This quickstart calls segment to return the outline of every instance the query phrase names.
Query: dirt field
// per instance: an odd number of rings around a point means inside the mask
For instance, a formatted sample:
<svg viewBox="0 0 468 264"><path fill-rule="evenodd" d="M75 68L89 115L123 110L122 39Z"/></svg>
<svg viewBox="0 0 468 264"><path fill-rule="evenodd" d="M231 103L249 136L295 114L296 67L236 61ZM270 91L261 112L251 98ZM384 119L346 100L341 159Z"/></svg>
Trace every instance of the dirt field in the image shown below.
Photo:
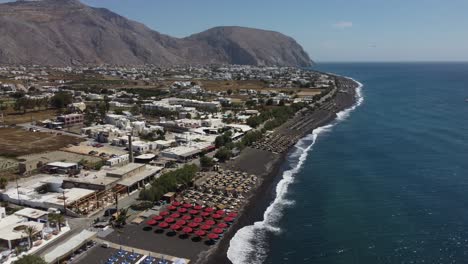
<svg viewBox="0 0 468 264"><path fill-rule="evenodd" d="M4 116L5 125L18 124L27 123L32 121L30 120L37 121L54 118L56 114L56 110L42 110L44 111L27 112L26 114L10 112L5 113Z"/></svg>
<svg viewBox="0 0 468 264"><path fill-rule="evenodd" d="M22 155L38 153L48 151L58 150L59 149L65 147L70 144L83 141L83 140L75 137L51 134L43 132L31 132L16 128L0 128L0 156L10 157L14 157Z"/></svg>

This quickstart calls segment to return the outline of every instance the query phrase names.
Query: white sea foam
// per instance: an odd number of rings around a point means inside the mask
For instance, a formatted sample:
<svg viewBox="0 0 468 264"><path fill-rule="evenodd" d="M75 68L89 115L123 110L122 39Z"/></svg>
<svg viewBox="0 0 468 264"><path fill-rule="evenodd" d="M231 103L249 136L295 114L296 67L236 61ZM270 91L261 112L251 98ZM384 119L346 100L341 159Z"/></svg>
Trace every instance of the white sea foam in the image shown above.
<svg viewBox="0 0 468 264"><path fill-rule="evenodd" d="M283 214L283 209L294 204L294 201L288 200L286 198L289 185L294 182L294 177L301 169L310 151L315 143L318 136L322 133L329 131L335 124L346 119L350 114L354 110L363 103L364 99L362 95L362 84L354 79L350 78L360 85L356 89L356 102L353 106L338 113L335 121L328 125L314 129L312 133L298 142L295 146L296 150L289 157L299 159L294 167L284 172L282 178L276 187L276 196L274 200L266 210L263 217L263 221L256 222L252 225L244 227L238 231L231 240L227 255L228 259L234 264L246 264L244 263L258 264L263 263L267 255L267 245L264 237L266 232L278 233L282 231L277 225Z"/></svg>

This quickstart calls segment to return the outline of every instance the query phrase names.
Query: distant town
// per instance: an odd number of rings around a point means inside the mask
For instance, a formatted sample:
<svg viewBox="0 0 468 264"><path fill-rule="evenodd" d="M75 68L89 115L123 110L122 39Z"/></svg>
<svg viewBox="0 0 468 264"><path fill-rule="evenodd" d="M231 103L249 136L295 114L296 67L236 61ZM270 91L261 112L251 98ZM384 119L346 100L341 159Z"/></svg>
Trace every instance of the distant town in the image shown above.
<svg viewBox="0 0 468 264"><path fill-rule="evenodd" d="M16 66L0 67L0 198L0 254L2 263L12 263L19 258L34 254L41 257L48 263L186 263L199 261L231 233L244 208L273 169L264 164L277 166L277 162L298 141L318 126L333 119L336 112L353 104L355 83L343 77L298 68L227 65L161 67L148 65L140 67L66 67Z"/></svg>

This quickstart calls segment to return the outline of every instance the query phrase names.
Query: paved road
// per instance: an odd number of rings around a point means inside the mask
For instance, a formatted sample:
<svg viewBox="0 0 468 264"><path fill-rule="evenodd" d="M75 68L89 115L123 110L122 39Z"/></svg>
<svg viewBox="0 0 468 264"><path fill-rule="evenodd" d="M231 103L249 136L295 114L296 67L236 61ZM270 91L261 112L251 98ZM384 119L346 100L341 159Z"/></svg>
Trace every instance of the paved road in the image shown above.
<svg viewBox="0 0 468 264"><path fill-rule="evenodd" d="M33 125L30 123L24 123L17 126L22 127L28 130L31 128L37 129L41 131L41 132L45 132L60 133L63 135L66 135L81 138L86 138L86 136L68 132L67 133L66 129L62 130L58 130L50 129L39 126Z"/></svg>

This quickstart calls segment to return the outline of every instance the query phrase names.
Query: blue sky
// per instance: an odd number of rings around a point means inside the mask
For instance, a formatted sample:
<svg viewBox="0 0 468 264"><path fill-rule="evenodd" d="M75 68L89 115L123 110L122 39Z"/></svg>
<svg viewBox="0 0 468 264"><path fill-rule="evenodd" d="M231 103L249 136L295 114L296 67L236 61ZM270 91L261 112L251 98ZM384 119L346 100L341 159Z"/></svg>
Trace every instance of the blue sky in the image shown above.
<svg viewBox="0 0 468 264"><path fill-rule="evenodd" d="M468 61L468 0L228 0L82 0L82 2L99 7L105 7L129 18L143 23L159 32L179 37L186 36L218 25L234 25L260 28L278 31L293 37L299 42L315 61Z"/></svg>

